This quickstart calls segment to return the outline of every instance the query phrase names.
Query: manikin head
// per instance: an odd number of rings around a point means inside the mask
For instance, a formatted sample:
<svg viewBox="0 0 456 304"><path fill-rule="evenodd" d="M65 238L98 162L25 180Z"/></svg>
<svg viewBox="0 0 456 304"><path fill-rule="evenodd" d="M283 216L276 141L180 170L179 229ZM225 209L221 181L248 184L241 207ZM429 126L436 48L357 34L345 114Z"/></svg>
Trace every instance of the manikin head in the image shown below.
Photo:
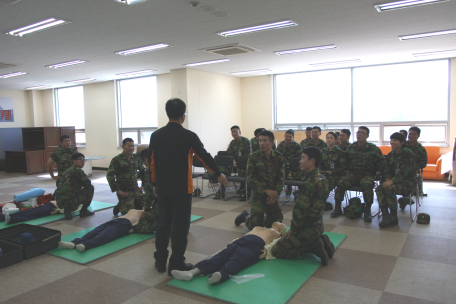
<svg viewBox="0 0 456 304"><path fill-rule="evenodd" d="M271 228L277 231L282 234L286 232L286 225L282 223L277 221L272 224Z"/></svg>

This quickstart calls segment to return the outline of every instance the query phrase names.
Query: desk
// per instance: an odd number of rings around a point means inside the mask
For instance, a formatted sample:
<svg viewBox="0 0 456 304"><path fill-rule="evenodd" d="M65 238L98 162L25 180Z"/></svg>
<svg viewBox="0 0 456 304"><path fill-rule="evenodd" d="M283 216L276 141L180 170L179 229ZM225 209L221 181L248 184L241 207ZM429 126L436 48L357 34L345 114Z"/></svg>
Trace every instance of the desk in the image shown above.
<svg viewBox="0 0 456 304"><path fill-rule="evenodd" d="M86 156L85 159L85 164L83 168L82 168L84 172L85 172L87 176L92 176L92 161L95 160L104 159L107 157L105 156Z"/></svg>

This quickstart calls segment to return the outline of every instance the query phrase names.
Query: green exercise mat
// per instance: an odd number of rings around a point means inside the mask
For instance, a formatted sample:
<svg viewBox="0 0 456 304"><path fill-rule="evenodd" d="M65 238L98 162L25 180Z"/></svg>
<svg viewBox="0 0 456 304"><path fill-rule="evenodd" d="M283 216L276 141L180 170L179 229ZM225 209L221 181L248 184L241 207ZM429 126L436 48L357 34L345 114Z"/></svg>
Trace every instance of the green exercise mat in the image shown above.
<svg viewBox="0 0 456 304"><path fill-rule="evenodd" d="M38 226L42 225L56 221L61 220L65 218L64 214L54 214L56 215L51 215L44 217L36 219L18 223L7 225L3 222L0 223L0 229L13 226L24 223ZM92 201L90 206L89 206L88 210L93 211L97 211L114 207L116 205L112 204L103 202L96 201ZM79 212L73 214L74 216L78 216Z"/></svg>
<svg viewBox="0 0 456 304"><path fill-rule="evenodd" d="M295 259L283 259L261 260L257 263L242 270L236 276L251 274L264 274L264 277L251 280L241 284L237 284L231 280L215 285L209 285L207 281L209 276L195 276L190 282L173 279L167 285L212 298L228 302L235 303L261 304L268 303L278 304L287 302L321 265L320 259L310 253L303 256ZM325 232L329 237L337 248L346 237L346 235L335 233Z"/></svg>
<svg viewBox="0 0 456 304"><path fill-rule="evenodd" d="M133 233L117 239L111 242L95 248L85 251L81 253L75 249L72 250L57 248L47 252L49 254L66 259L79 264L85 264L93 261L131 246L155 237L155 234L141 234ZM76 238L80 238L90 231L97 227L93 227L81 231L62 236L61 240L68 242ZM201 219L202 216L191 215L191 222Z"/></svg>

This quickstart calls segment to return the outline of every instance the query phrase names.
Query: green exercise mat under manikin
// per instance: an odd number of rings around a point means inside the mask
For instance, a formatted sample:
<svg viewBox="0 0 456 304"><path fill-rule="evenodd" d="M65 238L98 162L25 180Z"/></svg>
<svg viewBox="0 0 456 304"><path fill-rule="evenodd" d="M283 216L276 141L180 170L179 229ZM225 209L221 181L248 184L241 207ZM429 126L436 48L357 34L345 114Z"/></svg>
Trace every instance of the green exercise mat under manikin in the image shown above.
<svg viewBox="0 0 456 304"><path fill-rule="evenodd" d="M155 234L141 234L133 233L117 239L111 242L95 248L85 251L81 253L75 249L72 250L57 248L47 252L49 254L66 259L79 264L85 264L93 261L131 246L155 237ZM97 227L93 227L81 231L62 236L61 240L68 242L81 237ZM202 216L191 215L191 222L201 219Z"/></svg>
<svg viewBox="0 0 456 304"><path fill-rule="evenodd" d="M261 260L257 263L242 270L235 276L240 276L250 274L264 274L264 277L251 280L241 284L237 284L231 280L219 284L209 285L207 281L209 276L196 276L190 281L180 281L175 279L169 282L167 285L212 298L233 303L241 303L256 304L273 303L275 304L286 303L295 293L311 276L321 265L320 259L310 253L295 259L283 259ZM347 235L337 233L325 232L337 248Z"/></svg>
<svg viewBox="0 0 456 304"><path fill-rule="evenodd" d="M7 225L3 222L0 223L0 229L1 229L13 226L24 223L38 226L53 222L64 219L65 218L64 214L54 214L56 215L51 215L44 217L36 219L18 223ZM88 210L93 211L97 211L110 208L112 208L116 205L112 204L103 202L96 201L92 201L90 207L89 205ZM79 212L75 213L73 213L74 216L78 216Z"/></svg>

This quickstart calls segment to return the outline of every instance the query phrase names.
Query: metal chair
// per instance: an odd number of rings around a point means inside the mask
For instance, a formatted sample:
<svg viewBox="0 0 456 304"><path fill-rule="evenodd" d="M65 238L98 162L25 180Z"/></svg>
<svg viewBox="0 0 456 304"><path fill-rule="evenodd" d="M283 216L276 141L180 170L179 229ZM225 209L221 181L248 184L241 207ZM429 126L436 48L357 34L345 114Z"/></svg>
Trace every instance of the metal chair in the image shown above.
<svg viewBox="0 0 456 304"><path fill-rule="evenodd" d="M195 168L203 168L204 170L204 166L203 162L198 159L196 155L193 155L193 166L192 179L196 178L196 190L194 187L194 191L196 194L196 196L200 197L202 193L202 192L199 188L199 178L205 175L207 173L203 172L195 172ZM200 193L197 192L199 191Z"/></svg>
<svg viewBox="0 0 456 304"><path fill-rule="evenodd" d="M290 171L295 173L299 172L300 168L299 164L300 160L300 158L290 158L288 161ZM298 187L302 185L304 183L300 180L285 179L284 183L284 187L287 186L292 186ZM286 198L286 200L279 203L281 205L282 205L290 201L291 197L291 193L286 193L287 200Z"/></svg>
<svg viewBox="0 0 456 304"><path fill-rule="evenodd" d="M412 222L414 222L415 221L418 214L418 210L419 208L422 204L424 199L423 198L424 196L422 192L422 188L420 188L420 179L422 182L422 176L419 174L417 174L416 179L416 186L415 191L412 190L408 197L409 201L410 211L410 217ZM413 192L415 192L415 215L413 215L412 206L412 202ZM406 199L406 197L403 198Z"/></svg>
<svg viewBox="0 0 456 304"><path fill-rule="evenodd" d="M227 151L218 151L217 155L220 156L230 156L229 152Z"/></svg>
<svg viewBox="0 0 456 304"><path fill-rule="evenodd" d="M349 188L348 188L345 193L345 201L347 206L350 200L352 197L350 192L350 196L348 193L349 191L351 192L355 192L355 197L361 198L363 192L361 187L359 186L353 186ZM374 181L374 189L373 187L374 194L375 196L375 189L380 185L382 178L382 176L380 175L376 175ZM381 216L381 212L380 208L375 212L371 212L372 217L376 216L380 217Z"/></svg>
<svg viewBox="0 0 456 304"><path fill-rule="evenodd" d="M216 155L214 158L218 166L223 166L227 168L232 172L227 175L227 179L231 178L230 177L233 172L233 157L229 155ZM228 198L224 198L223 200L227 200L238 196L238 189L237 185L233 182L234 187L236 192L236 195ZM221 197L223 198L226 189L219 186L219 189L223 189L223 193L221 190ZM231 189L233 188L229 188L227 189ZM226 151L221 151L224 152Z"/></svg>
<svg viewBox="0 0 456 304"><path fill-rule="evenodd" d="M243 176L239 174L240 170L246 170L247 168L247 164L249 156L239 156L237 159L237 163L238 175L236 176L231 176L227 177L227 180L232 182L245 183L245 188L247 201L251 202L250 201L250 199L248 195L248 189L247 176ZM236 188L237 196L239 195L238 189Z"/></svg>

